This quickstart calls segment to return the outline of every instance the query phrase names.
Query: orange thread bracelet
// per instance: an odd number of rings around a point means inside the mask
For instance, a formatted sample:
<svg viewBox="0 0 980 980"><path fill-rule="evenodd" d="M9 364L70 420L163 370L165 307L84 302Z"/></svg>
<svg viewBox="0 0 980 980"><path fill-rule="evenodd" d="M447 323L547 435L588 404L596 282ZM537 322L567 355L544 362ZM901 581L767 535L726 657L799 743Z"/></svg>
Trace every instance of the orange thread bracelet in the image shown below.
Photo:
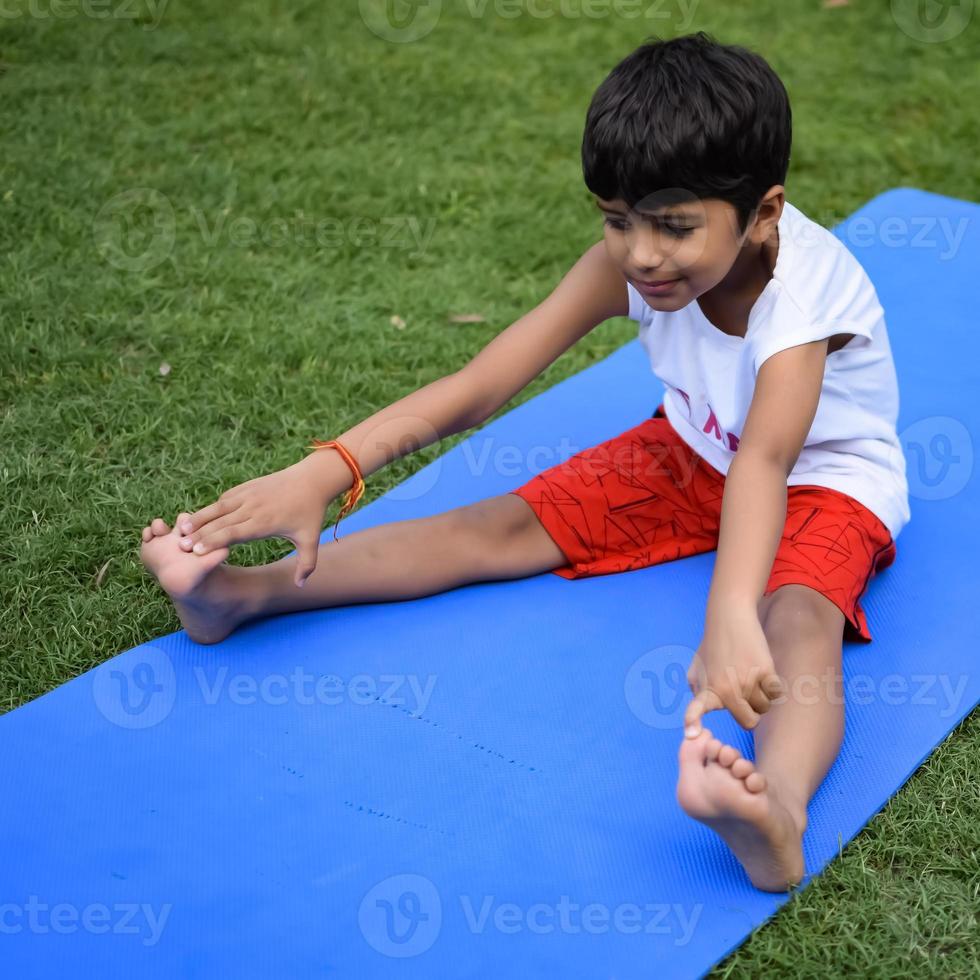
<svg viewBox="0 0 980 980"><path fill-rule="evenodd" d="M314 439L313 443L306 448L315 449L333 448L338 451L354 475L354 482L351 488L346 492L343 504L334 526L334 541L338 540L337 535L337 528L341 520L354 508L364 492L365 488L364 480L356 461L346 448L341 445L337 440L323 441Z"/></svg>

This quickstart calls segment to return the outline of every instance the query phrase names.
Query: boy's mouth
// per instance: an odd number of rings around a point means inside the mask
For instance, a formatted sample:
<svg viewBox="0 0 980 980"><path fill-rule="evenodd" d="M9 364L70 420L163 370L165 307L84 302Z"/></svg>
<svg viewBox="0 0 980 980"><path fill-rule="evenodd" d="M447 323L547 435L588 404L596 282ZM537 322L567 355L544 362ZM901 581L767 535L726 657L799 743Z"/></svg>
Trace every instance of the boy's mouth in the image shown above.
<svg viewBox="0 0 980 980"><path fill-rule="evenodd" d="M675 278L656 280L646 282L638 280L636 282L636 288L642 293L646 295L658 296L668 294L680 281L680 277Z"/></svg>

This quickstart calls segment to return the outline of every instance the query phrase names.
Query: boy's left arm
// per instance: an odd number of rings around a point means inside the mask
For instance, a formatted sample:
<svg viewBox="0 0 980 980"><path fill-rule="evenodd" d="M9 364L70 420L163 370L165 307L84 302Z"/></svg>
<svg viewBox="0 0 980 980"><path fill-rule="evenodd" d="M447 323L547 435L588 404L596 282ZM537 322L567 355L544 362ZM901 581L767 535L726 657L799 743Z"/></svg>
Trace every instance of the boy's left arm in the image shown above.
<svg viewBox="0 0 980 980"><path fill-rule="evenodd" d="M794 346L771 356L761 365L740 442L727 474L723 496L717 554L707 606L702 640L687 675L695 695L685 713L685 735L692 737L700 733L703 713L725 707L744 728L753 728L782 689L758 615L758 606L768 580L786 518L787 478L795 464L815 416L821 390L828 345L827 339Z"/></svg>

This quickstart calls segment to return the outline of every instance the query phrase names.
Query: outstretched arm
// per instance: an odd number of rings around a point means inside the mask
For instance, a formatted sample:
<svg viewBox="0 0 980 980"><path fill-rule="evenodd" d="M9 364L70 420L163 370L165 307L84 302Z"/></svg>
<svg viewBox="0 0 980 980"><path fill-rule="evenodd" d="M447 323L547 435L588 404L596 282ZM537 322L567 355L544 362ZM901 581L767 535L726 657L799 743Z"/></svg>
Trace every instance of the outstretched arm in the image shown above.
<svg viewBox="0 0 980 980"><path fill-rule="evenodd" d="M695 694L685 714L685 734L691 738L700 732L703 713L725 707L744 728L753 728L782 690L758 616L758 605L768 580L786 518L787 478L799 455L816 413L825 367L827 339L791 347L768 358L760 368L739 446L725 480L717 554L706 611L703 638L687 675Z"/></svg>
<svg viewBox="0 0 980 980"><path fill-rule="evenodd" d="M481 424L577 341L605 319L629 312L625 280L608 258L603 241L589 247L544 301L500 333L460 370L428 384L374 414L335 438L350 454L365 477L394 460L452 434ZM182 549L200 554L241 542L270 537L285 537L297 545L297 586L301 586L316 567L320 531L328 503L351 486L354 478L342 456L332 448L315 451L290 467L246 482L223 493L216 501L190 515L180 526Z"/></svg>

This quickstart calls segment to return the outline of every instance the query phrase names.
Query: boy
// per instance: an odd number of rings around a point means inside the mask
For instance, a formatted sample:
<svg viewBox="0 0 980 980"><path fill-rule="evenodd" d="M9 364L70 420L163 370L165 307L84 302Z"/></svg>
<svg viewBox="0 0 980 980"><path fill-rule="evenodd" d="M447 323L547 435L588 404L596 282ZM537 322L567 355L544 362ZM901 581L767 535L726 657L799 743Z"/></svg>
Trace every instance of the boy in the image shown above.
<svg viewBox="0 0 980 980"><path fill-rule="evenodd" d="M757 888L779 892L802 880L807 805L837 754L843 734L842 639L871 639L859 601L872 575L895 559L894 539L909 518L904 460L896 433L897 384L881 306L867 274L837 239L784 199L791 140L791 113L786 89L764 59L742 47L720 45L702 33L644 44L620 63L596 91L588 112L582 148L584 179L604 217L604 239L588 249L545 300L497 336L465 366L380 411L292 466L236 487L195 514L180 513L173 531L159 518L143 531L142 560L172 597L186 631L198 643L218 642L245 620L301 609L419 597L474 582L552 573L568 578L628 570L718 548L701 642L687 675L692 690L679 757L678 802L726 841ZM347 511L363 488L363 477L397 456L483 422L582 336L609 317L635 318L654 372L667 386L663 403L652 418L535 476L513 491L427 518L393 522L318 546L325 509L345 489ZM225 564L231 544L271 536L289 538L298 554L266 566L238 567ZM754 764L701 726L702 714L723 707L755 735Z"/></svg>

